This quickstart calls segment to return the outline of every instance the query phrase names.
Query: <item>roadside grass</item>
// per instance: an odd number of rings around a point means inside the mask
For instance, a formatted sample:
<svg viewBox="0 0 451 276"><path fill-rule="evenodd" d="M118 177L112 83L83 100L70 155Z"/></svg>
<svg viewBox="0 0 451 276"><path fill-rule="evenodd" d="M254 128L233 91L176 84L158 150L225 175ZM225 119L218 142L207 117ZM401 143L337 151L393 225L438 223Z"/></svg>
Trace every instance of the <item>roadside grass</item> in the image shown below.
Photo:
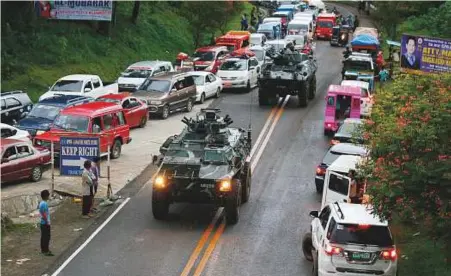
<svg viewBox="0 0 451 276"><path fill-rule="evenodd" d="M433 241L425 237L426 230L419 227L414 227L398 221L394 221L391 225L392 230L398 250L398 264L399 276L425 275L432 276L440 276L449 275L449 271L451 271L451 261L446 259L446 253L443 244L440 240Z"/></svg>
<svg viewBox="0 0 451 276"><path fill-rule="evenodd" d="M9 233L14 233L21 236L26 236L36 231L37 231L37 225L33 223L17 223L15 224L11 222L12 223L7 223L4 225L2 225L1 232L1 244L3 247L3 242L6 237L7 237Z"/></svg>
<svg viewBox="0 0 451 276"><path fill-rule="evenodd" d="M34 102L41 96L59 77L70 74L96 74L106 81L116 80L122 70L132 63L143 60L163 60L174 61L178 52L193 52L193 40L188 23L185 18L177 15L176 10L163 2L144 2L141 6L137 26L133 25L129 20L133 7L133 2L121 2L117 9L117 23L110 38L99 34L90 26L79 22L49 21L38 19L33 30L23 34L10 29L8 34L2 35L2 51L15 53L11 55L6 53L6 60L2 52L2 62L9 62L6 66L2 64L2 91L15 90L25 90ZM233 15L229 25L231 29L239 29L241 12ZM250 12L252 5L244 2L244 10Z"/></svg>

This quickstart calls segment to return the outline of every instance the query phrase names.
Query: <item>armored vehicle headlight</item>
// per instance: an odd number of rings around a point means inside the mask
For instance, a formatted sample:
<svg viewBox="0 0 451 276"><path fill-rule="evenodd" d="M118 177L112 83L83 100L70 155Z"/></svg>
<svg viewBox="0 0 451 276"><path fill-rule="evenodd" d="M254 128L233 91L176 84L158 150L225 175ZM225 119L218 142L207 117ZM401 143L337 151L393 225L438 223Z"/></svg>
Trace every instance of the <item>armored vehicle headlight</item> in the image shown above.
<svg viewBox="0 0 451 276"><path fill-rule="evenodd" d="M227 192L232 190L232 188L231 181L229 180L222 180L220 183L219 190L222 192Z"/></svg>
<svg viewBox="0 0 451 276"><path fill-rule="evenodd" d="M164 188L166 183L164 182L166 182L163 176L160 176L156 177L154 184L155 187L158 188Z"/></svg>

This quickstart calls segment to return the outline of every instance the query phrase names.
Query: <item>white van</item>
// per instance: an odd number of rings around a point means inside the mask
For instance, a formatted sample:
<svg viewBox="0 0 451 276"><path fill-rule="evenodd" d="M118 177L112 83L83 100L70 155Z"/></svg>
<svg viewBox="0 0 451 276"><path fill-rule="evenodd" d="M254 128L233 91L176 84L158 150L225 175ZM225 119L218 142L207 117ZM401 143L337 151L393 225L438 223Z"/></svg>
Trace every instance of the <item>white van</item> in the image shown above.
<svg viewBox="0 0 451 276"><path fill-rule="evenodd" d="M295 19L289 22L288 26L287 27L287 33L288 35L303 34L313 33L313 22L311 19L305 18L301 18L299 19Z"/></svg>
<svg viewBox="0 0 451 276"><path fill-rule="evenodd" d="M252 33L250 36L250 46L264 46L266 42L267 38L266 38L265 34L259 33Z"/></svg>
<svg viewBox="0 0 451 276"><path fill-rule="evenodd" d="M322 198L321 209L330 203L337 202L350 202L349 200L351 179L347 176L350 170L356 170L356 165L361 162L362 162L363 158L359 156L347 155L341 155L327 168L324 180L323 193Z"/></svg>

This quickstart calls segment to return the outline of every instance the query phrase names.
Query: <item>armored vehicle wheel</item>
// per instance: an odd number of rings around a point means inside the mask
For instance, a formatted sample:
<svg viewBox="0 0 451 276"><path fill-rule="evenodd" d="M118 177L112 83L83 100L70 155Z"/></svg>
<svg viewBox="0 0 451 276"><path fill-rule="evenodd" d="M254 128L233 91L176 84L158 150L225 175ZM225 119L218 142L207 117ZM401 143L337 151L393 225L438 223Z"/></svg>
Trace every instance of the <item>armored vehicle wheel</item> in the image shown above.
<svg viewBox="0 0 451 276"><path fill-rule="evenodd" d="M169 212L169 203L167 199L166 193L163 192L159 192L154 190L152 196L152 211L153 215L156 220L162 220L166 218Z"/></svg>
<svg viewBox="0 0 451 276"><path fill-rule="evenodd" d="M242 179L241 177L242 189L241 202L244 203L245 203L249 200L251 187L251 169L248 162L246 164L243 170Z"/></svg>
<svg viewBox="0 0 451 276"><path fill-rule="evenodd" d="M312 80L311 78L311 82L309 86L309 95L308 99L311 100L315 98L316 92L316 75L313 75Z"/></svg>
<svg viewBox="0 0 451 276"><path fill-rule="evenodd" d="M312 248L313 247L312 242L312 235L311 233L307 233L303 238L302 243L302 248L304 256L306 260L311 262L313 261Z"/></svg>
<svg viewBox="0 0 451 276"><path fill-rule="evenodd" d="M269 105L270 103L268 96L268 94L265 89L260 88L258 94L259 104L260 106Z"/></svg>
<svg viewBox="0 0 451 276"><path fill-rule="evenodd" d="M235 194L229 198L227 200L225 208L227 224L233 225L237 223L239 219L239 210L241 203L241 191L242 187L240 182L239 180L235 180L237 189L235 190Z"/></svg>
<svg viewBox="0 0 451 276"><path fill-rule="evenodd" d="M298 97L298 106L301 107L306 107L308 104L308 94L307 96L308 90L307 84L304 80L303 82L301 82L299 86Z"/></svg>

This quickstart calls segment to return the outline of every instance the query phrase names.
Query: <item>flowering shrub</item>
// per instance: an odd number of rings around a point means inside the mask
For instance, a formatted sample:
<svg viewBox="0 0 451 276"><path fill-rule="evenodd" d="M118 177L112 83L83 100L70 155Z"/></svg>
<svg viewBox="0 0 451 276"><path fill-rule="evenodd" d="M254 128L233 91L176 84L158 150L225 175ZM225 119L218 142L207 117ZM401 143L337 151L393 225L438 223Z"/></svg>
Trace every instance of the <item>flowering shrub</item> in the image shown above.
<svg viewBox="0 0 451 276"><path fill-rule="evenodd" d="M451 106L451 74L438 76L417 76L405 75L401 76L393 83L378 91L370 120L365 123L364 130L364 136L370 149L370 160L359 168L359 172L367 178L369 185L368 189L375 207L375 212L388 220L394 215L406 220L424 225L435 238L444 238L451 243Z"/></svg>

